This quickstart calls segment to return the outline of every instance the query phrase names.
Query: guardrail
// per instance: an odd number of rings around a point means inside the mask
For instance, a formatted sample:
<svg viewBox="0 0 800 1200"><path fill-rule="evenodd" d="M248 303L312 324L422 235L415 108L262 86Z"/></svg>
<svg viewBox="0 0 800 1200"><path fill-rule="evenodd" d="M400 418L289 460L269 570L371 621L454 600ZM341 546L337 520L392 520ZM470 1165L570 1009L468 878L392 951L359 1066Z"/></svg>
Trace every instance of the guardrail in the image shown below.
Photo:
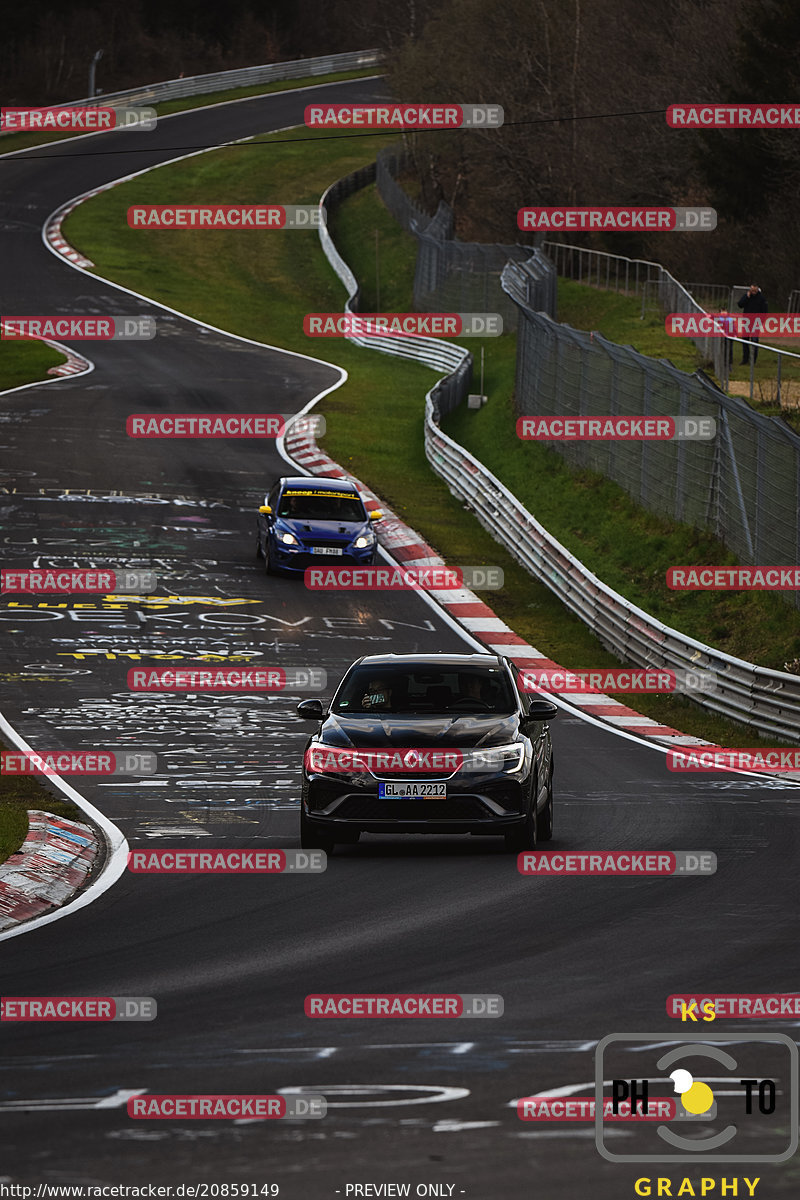
<svg viewBox="0 0 800 1200"><path fill-rule="evenodd" d="M718 683L715 692L692 694L697 703L722 715L753 726L761 734L796 740L800 726L800 677L760 667L720 652L663 624L608 587L557 541L485 466L440 430L434 403L429 398L425 418L425 449L431 466L444 479L452 493L466 504L484 527L528 571L553 591L561 601L591 629L600 642L626 664L667 669L714 672Z"/></svg>
<svg viewBox="0 0 800 1200"><path fill-rule="evenodd" d="M153 105L168 100L308 76L322 75L380 65L384 57L380 50L372 49L250 67L171 80L113 93L102 93L93 97L67 102L57 107L88 106L114 107L123 104Z"/></svg>
<svg viewBox="0 0 800 1200"><path fill-rule="evenodd" d="M360 337L347 339L373 349L425 362L429 366L455 371L451 390L436 384L426 395L424 426L425 452L433 470L445 481L450 491L471 509L480 523L527 571L548 586L569 609L588 625L602 643L625 664L669 669L713 672L718 682L715 692L694 694L694 699L705 708L750 725L765 735L792 740L800 728L800 676L762 668L709 647L660 622L604 584L548 532L512 493L477 459L442 431L439 424L442 414L464 398L467 389L459 375L465 368L466 351L437 339ZM355 276L336 249L326 227L327 215L343 198L375 179L374 163L333 184L321 198L326 215L319 232L325 256L349 292L345 311L358 312L359 287Z"/></svg>
<svg viewBox="0 0 800 1200"><path fill-rule="evenodd" d="M446 375L432 390L445 408L453 407L467 395L472 377L472 355L462 347L438 339L412 336L390 337L368 335L347 337L347 341L381 352L417 361L433 369L440 370ZM326 190L320 201L323 212L319 233L323 251L328 261L348 292L344 312L358 314L360 295L358 283L353 273L336 249L327 228L328 217L343 199L375 180L376 164L372 163L337 181Z"/></svg>

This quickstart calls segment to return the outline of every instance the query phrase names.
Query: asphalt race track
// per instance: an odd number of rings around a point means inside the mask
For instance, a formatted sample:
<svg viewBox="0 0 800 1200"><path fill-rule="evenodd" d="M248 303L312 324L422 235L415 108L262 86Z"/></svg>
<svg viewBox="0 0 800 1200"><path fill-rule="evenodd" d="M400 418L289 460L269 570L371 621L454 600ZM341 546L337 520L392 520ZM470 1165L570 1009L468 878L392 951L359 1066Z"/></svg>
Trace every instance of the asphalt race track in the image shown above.
<svg viewBox="0 0 800 1200"><path fill-rule="evenodd" d="M338 848L323 875L154 877L130 874L78 913L0 943L2 993L17 996L154 996L160 1007L153 1023L8 1025L0 1033L0 1112L5 1146L0 1182L79 1184L278 1183L281 1197L333 1198L358 1183L438 1184L472 1200L630 1196L639 1175L688 1175L694 1168L607 1163L595 1150L592 1124L527 1124L516 1116L515 1099L577 1084L592 1095L595 1044L612 1031L660 1032L680 1044L681 1024L666 1018L667 995L701 989L745 993L790 991L796 986L798 795L790 786L741 776L670 775L662 752L569 715L553 722L556 763L556 834L548 849L711 850L719 857L713 878L523 878L497 840L364 836L358 846ZM135 695L126 688L129 667L214 656L234 663L324 667L333 686L354 657L374 651L456 651L473 647L440 613L414 594L319 595L293 580L267 577L254 555L254 510L273 478L290 471L271 441L128 440L124 420L132 412L296 412L339 379L332 366L227 338L167 313L154 342L77 345L96 364L93 373L0 397L2 566L148 564L158 570L161 606L128 600L3 597L0 711L35 748L156 750L161 770L153 779L72 780L123 831L132 847L296 847L301 748L311 727L294 716L295 696ZM40 241L43 222L57 206L102 183L188 151L298 123L317 90L264 97L171 118L150 134L109 134L1 160L2 313L133 313L158 311L55 258ZM288 1088L323 1094L330 1105L325 1120L264 1122L131 1120L124 1105L130 1093L274 1093ZM502 994L505 1014L497 1020L311 1020L303 1014L308 992L414 992ZM758 1198L796 1195L796 1166L744 1168L761 1179ZM377 81L350 81L323 91L340 102L379 97ZM641 1130L619 1128L613 1144L636 1152ZM643 1050L629 1075L657 1075ZM771 1029L775 1021L728 1022L723 1028Z"/></svg>

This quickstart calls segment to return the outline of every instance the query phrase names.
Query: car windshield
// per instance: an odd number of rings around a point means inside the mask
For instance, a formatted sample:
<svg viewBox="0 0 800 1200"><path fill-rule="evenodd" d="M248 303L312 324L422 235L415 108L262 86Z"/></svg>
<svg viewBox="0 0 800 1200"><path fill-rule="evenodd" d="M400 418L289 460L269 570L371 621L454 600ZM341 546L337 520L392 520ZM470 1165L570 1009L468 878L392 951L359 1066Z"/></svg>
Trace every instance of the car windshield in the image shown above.
<svg viewBox="0 0 800 1200"><path fill-rule="evenodd" d="M391 713L403 715L448 714L510 714L516 707L506 672L496 667L492 668L445 666L439 667L380 667L359 665L345 678L332 704L332 712L340 714Z"/></svg>
<svg viewBox="0 0 800 1200"><path fill-rule="evenodd" d="M287 489L281 497L278 508L278 517L294 520L349 522L363 522L367 519L363 505L359 497L351 493L341 493L295 489Z"/></svg>

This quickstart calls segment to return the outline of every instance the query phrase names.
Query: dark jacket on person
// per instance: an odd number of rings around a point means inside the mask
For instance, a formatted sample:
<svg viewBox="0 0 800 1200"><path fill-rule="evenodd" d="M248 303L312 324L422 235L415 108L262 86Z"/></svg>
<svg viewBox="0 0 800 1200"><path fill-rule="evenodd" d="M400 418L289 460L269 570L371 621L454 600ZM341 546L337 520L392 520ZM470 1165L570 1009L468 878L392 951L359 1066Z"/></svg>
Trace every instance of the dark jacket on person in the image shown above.
<svg viewBox="0 0 800 1200"><path fill-rule="evenodd" d="M762 291L760 290L754 295L750 295L748 291L738 300L738 307L746 313L758 312L763 313L768 312L768 307Z"/></svg>

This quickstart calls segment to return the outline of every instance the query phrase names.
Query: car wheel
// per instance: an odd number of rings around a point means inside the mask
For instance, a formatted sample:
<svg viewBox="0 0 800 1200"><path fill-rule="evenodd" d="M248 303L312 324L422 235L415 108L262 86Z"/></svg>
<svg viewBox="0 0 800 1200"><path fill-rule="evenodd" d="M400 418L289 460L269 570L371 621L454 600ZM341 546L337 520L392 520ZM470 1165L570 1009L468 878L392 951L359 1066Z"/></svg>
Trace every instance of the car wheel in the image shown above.
<svg viewBox="0 0 800 1200"><path fill-rule="evenodd" d="M333 853L335 842L332 835L311 825L307 819L301 803L300 826L300 845L303 850L323 850L328 856Z"/></svg>
<svg viewBox="0 0 800 1200"><path fill-rule="evenodd" d="M256 547L256 558L261 558L263 555L261 544L260 534L257 534Z"/></svg>
<svg viewBox="0 0 800 1200"><path fill-rule="evenodd" d="M534 782L524 822L504 834L506 851L518 853L537 849L537 818L535 798L537 786Z"/></svg>
<svg viewBox="0 0 800 1200"><path fill-rule="evenodd" d="M263 551L264 563L264 569L266 574L271 575L275 574L275 570L272 564L270 554L270 548L269 535L265 540Z"/></svg>
<svg viewBox="0 0 800 1200"><path fill-rule="evenodd" d="M538 841L547 841L551 839L553 834L553 761L551 758L546 803L544 808L538 816L537 825L537 837Z"/></svg>

